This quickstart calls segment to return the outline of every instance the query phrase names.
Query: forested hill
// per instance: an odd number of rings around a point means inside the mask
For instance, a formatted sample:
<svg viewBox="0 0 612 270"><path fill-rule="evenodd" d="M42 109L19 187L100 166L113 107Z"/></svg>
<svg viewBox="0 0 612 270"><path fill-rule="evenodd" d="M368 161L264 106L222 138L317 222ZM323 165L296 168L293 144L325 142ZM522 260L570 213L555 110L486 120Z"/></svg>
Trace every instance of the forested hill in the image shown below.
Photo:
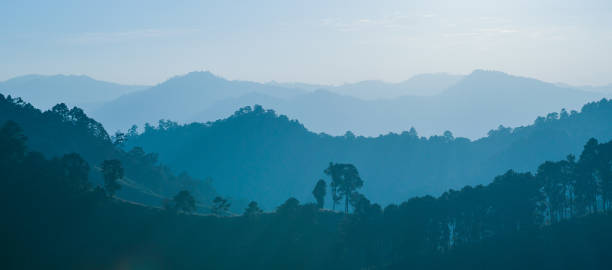
<svg viewBox="0 0 612 270"><path fill-rule="evenodd" d="M355 167L349 164L330 164L330 187L339 187L342 196L352 192L350 203L353 211L339 212L322 209L317 204L300 202L294 198L289 198L272 212L263 213L255 201L238 216L228 216L223 206L215 202L214 209L222 210L213 215L192 215L194 200L190 195L176 197L163 209L125 203L114 199L108 186L93 189L88 182L87 165L78 155L65 155L60 158L48 159L26 147L26 140L16 122L8 121L0 126L0 184L0 210L4 219L0 222L1 250L4 258L0 263L2 269L302 269L590 269L611 269L612 237L612 141L604 144L590 138L579 156L570 155L564 160L541 163L536 173L518 173L511 170L494 178L492 184L451 190L436 198L429 196L411 198L403 202L382 207L356 192L360 178Z"/></svg>
<svg viewBox="0 0 612 270"><path fill-rule="evenodd" d="M76 107L70 109L62 103L55 106L50 110L43 112L35 108L30 104L18 98L6 97L0 94L0 125L8 121L14 121L22 128L30 149L40 152L49 158L56 157L71 153L79 153L92 167L90 179L97 184L102 183L99 167L104 160L118 159L125 169L125 177L122 183L123 188L117 193L119 197L125 199L150 205L161 205L163 200L172 196L182 189L190 189L198 199L200 203L207 204L216 193L208 181L193 178L185 173L177 174L169 168L159 163L157 154L144 152L142 148L135 147L126 152L119 147L122 139L109 136L101 124L90 118L80 109Z"/></svg>
<svg viewBox="0 0 612 270"><path fill-rule="evenodd" d="M501 127L490 131L487 137L474 141L463 138L455 138L450 132L429 138L419 137L414 129L398 134L393 133L373 138L365 137L356 137L350 133L337 137L310 132L298 122L259 106L242 108L229 118L205 124L197 123L180 125L163 120L158 127L147 126L142 134L128 138L128 146L142 146L145 150L159 153L161 161L173 168L184 170L200 178L211 177L218 192L236 198L246 198L258 201L267 208L277 205L291 195L303 200L309 200L314 182L324 176L322 169L331 161L356 164L365 182L364 194L373 201L384 204L401 201L415 195L438 194L450 188L491 182L494 176L512 168L520 171L533 170L543 161L563 159L568 153L578 153L586 141L592 137L605 141L612 138L612 101L604 99L584 106L581 111L553 113L536 119L532 125L514 128Z"/></svg>

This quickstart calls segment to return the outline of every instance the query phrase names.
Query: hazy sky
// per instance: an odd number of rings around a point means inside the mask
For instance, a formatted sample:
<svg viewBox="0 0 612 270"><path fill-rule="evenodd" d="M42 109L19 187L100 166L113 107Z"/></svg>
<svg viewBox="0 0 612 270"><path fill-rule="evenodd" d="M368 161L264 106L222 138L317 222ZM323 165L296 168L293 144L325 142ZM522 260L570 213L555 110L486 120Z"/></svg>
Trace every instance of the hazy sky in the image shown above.
<svg viewBox="0 0 612 270"><path fill-rule="evenodd" d="M612 84L612 0L528 0L495 1L487 0L335 1L326 0L294 1L178 1L113 1L53 1L1 0L0 7L0 80L29 73L52 74L85 74L98 79L130 84L154 84L175 75L197 70L209 70L226 78L259 81L296 81L337 84L368 79L400 81L418 73L441 72L464 74L478 68L498 70L548 81L575 84Z"/></svg>

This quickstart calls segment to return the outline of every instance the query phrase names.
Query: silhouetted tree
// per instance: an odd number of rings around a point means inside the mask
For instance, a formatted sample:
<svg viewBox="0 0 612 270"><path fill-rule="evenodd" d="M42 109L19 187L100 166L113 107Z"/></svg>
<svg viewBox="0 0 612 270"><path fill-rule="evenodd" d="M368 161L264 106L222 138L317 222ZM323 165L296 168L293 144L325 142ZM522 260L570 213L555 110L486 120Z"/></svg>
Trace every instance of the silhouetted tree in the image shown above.
<svg viewBox="0 0 612 270"><path fill-rule="evenodd" d="M331 181L333 182L330 183L331 190L332 202L332 210L336 211L335 210L335 205L339 203L341 199L341 198L338 194L338 189L337 184L339 183Z"/></svg>
<svg viewBox="0 0 612 270"><path fill-rule="evenodd" d="M245 209L244 216L250 217L258 215L264 212L263 211L263 210L259 208L258 203L254 201L252 201L247 205L249 206Z"/></svg>
<svg viewBox="0 0 612 270"><path fill-rule="evenodd" d="M315 198L317 202L317 207L321 210L324 206L324 202L326 194L326 183L324 180L320 179L316 184L314 189L312 193Z"/></svg>
<svg viewBox="0 0 612 270"><path fill-rule="evenodd" d="M299 207L299 202L296 198L292 197L288 199L283 203L283 204L278 207L276 212L281 215L286 215L295 214L297 210Z"/></svg>
<svg viewBox="0 0 612 270"><path fill-rule="evenodd" d="M26 149L26 140L27 138L23 135L21 127L17 123L13 121L6 121L0 129L0 151L3 155L2 156L9 160L19 161L23 159Z"/></svg>
<svg viewBox="0 0 612 270"><path fill-rule="evenodd" d="M71 190L75 192L83 192L88 190L92 187L88 180L88 177L90 169L89 164L79 155L75 153L63 155L59 161L61 164L59 167L63 168L63 175L65 182L65 186Z"/></svg>
<svg viewBox="0 0 612 270"><path fill-rule="evenodd" d="M534 177L531 173L519 173L509 170L505 174L495 177L494 181L487 187L490 195L490 201L492 209L492 217L495 222L496 229L501 232L513 232L534 226L541 223L541 214L543 196L541 192L541 187Z"/></svg>
<svg viewBox="0 0 612 270"><path fill-rule="evenodd" d="M598 185L595 172L598 147L598 141L592 137L586 144L583 151L580 156L580 159L577 165L575 190L576 196L576 203L578 214L593 213L597 212L597 203Z"/></svg>
<svg viewBox="0 0 612 270"><path fill-rule="evenodd" d="M114 145L120 147L124 145L126 143L127 139L127 135L124 133L120 131L116 131L114 135L111 137L111 141L112 139Z"/></svg>
<svg viewBox="0 0 612 270"><path fill-rule="evenodd" d="M348 213L349 209L349 204L351 200L351 196L355 190L360 189L363 185L363 181L360 177L358 172L355 166L351 164L330 163L328 168L323 172L332 177L332 192L335 193L337 192L337 197L332 198L340 200L338 199L344 198L345 202L345 213Z"/></svg>
<svg viewBox="0 0 612 270"><path fill-rule="evenodd" d="M124 170L119 160L114 159L112 160L105 160L102 164L102 171L104 179L104 184L105 190L108 196L113 197L118 190L121 189L121 185L119 184L118 180L124 178Z"/></svg>
<svg viewBox="0 0 612 270"><path fill-rule="evenodd" d="M193 196L186 190L181 190L178 194L174 196L173 201L176 209L185 213L191 213L195 211L196 210L196 206L195 204L196 202Z"/></svg>
<svg viewBox="0 0 612 270"><path fill-rule="evenodd" d="M221 216L226 214L231 204L228 200L223 198L219 196L216 196L213 201L213 205L211 210L213 214Z"/></svg>
<svg viewBox="0 0 612 270"><path fill-rule="evenodd" d="M563 215L562 213L565 206L567 190L568 187L566 177L567 175L563 167L564 164L560 162L551 162L549 161L539 166L536 177L543 187L543 190L546 196L546 200L548 208L548 215L553 223L557 222L562 219Z"/></svg>
<svg viewBox="0 0 612 270"><path fill-rule="evenodd" d="M371 206L371 202L362 194L357 192L353 192L351 196L351 206L352 206L354 210L354 214L359 215L365 215L369 214L369 209Z"/></svg>
<svg viewBox="0 0 612 270"><path fill-rule="evenodd" d="M127 138L130 138L138 136L138 126L136 125L132 125L128 130L127 134Z"/></svg>
<svg viewBox="0 0 612 270"><path fill-rule="evenodd" d="M609 210L612 203L612 143L607 143L599 146L600 148L597 168L599 177L600 177L601 181L602 204L605 211Z"/></svg>
<svg viewBox="0 0 612 270"><path fill-rule="evenodd" d="M338 184L339 182L338 177L339 179L338 172L338 167L333 164L335 163L330 162L328 166L324 171L324 173L331 177L332 180L330 182L332 201L332 210L336 211L335 210L335 205L339 202L341 198L338 194Z"/></svg>

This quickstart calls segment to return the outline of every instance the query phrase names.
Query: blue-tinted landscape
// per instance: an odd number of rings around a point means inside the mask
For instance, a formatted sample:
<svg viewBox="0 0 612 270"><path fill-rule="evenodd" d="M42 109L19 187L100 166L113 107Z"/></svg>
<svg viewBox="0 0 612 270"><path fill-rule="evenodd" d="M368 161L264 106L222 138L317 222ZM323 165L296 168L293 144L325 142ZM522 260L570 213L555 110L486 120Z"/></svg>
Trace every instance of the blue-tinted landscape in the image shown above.
<svg viewBox="0 0 612 270"><path fill-rule="evenodd" d="M612 4L605 1L367 1L256 1L111 1L9 1L0 5L0 95L0 225L2 269L581 269L612 269L612 11Z"/></svg>

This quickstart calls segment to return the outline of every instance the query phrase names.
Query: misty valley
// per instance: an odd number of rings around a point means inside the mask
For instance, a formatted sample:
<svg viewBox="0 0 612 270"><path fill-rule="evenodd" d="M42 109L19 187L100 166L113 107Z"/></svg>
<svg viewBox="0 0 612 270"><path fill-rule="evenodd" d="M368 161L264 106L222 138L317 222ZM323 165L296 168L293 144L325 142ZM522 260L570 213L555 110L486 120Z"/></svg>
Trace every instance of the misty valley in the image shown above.
<svg viewBox="0 0 612 270"><path fill-rule="evenodd" d="M612 167L612 100L603 99L587 103L579 110L551 112L522 127L496 127L477 140L454 136L450 131L428 137L420 136L414 127L404 132L368 137L353 134L333 135L312 132L298 121L258 105L242 107L226 117L212 122L179 123L164 119L109 134L103 124L88 116L84 110L60 103L42 111L19 97L0 95L0 168L3 173L2 209L5 216L1 231L5 232L4 265L8 269L445 269L504 269L533 268L544 269L607 268L612 266L608 254L611 245Z"/></svg>
<svg viewBox="0 0 612 270"><path fill-rule="evenodd" d="M28 1L0 0L0 270L496 270L612 270L612 1L608 0L476 0L296 1L150 0Z"/></svg>

